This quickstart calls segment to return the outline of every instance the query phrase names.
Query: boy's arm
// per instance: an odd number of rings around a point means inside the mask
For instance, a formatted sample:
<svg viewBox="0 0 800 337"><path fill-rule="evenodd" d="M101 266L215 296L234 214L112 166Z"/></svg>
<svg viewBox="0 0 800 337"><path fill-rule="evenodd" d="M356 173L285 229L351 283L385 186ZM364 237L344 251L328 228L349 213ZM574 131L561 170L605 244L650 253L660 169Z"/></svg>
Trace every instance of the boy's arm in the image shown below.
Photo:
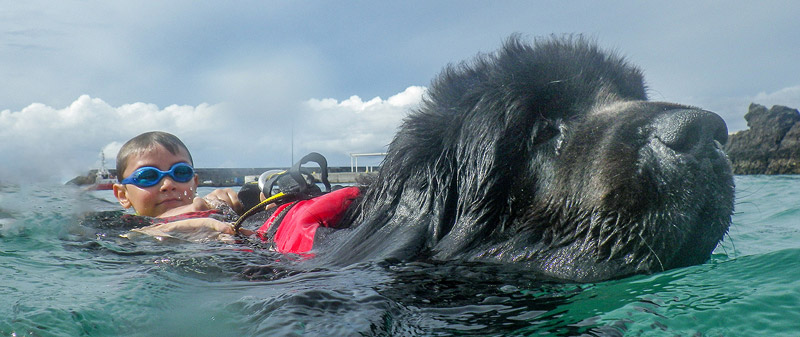
<svg viewBox="0 0 800 337"><path fill-rule="evenodd" d="M157 237L175 238L190 241L204 241L221 239L222 240L231 239L234 232L232 224L211 218L195 218L154 225L131 230L132 232Z"/></svg>
<svg viewBox="0 0 800 337"><path fill-rule="evenodd" d="M131 232L157 237L168 238L174 238L191 241L203 241L220 239L222 240L231 239L235 233L232 224L211 218L192 218L148 226L132 230ZM227 205L239 213L243 207L236 192L229 188L217 189L202 198L194 197L192 204L174 208L160 215L159 218L169 217L191 212L205 211L219 208L220 206Z"/></svg>

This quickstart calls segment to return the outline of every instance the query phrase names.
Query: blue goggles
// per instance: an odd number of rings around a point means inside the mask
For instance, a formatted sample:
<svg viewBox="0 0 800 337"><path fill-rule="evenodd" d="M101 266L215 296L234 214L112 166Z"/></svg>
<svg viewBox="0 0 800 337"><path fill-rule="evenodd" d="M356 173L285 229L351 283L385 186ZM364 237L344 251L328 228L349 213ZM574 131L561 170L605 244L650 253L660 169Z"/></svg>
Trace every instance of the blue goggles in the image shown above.
<svg viewBox="0 0 800 337"><path fill-rule="evenodd" d="M148 187L153 186L159 183L165 175L169 175L175 182L185 183L190 181L194 177L195 173L193 167L183 162L174 164L168 171L163 171L155 167L148 166L139 168L133 172L130 176L121 181L122 184L132 184L141 187Z"/></svg>

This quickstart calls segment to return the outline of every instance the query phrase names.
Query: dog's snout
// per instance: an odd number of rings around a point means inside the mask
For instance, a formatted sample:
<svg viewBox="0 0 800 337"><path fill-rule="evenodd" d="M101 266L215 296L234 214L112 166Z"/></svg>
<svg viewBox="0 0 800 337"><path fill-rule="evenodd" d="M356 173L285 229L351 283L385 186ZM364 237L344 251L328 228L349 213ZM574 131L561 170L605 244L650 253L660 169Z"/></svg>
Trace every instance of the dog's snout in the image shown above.
<svg viewBox="0 0 800 337"><path fill-rule="evenodd" d="M720 116L712 112L694 109L669 110L656 119L654 123L655 128L654 136L666 145L676 151L685 153L691 151L697 147L712 143L715 140L722 144L726 143L728 135L726 123Z"/></svg>

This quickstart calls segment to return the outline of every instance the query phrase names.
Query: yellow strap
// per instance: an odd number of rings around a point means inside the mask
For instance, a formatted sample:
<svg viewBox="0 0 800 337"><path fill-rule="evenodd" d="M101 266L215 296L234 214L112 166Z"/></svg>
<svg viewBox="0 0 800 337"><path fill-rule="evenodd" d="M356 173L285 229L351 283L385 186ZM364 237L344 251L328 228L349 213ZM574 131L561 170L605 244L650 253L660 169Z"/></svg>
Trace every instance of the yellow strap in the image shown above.
<svg viewBox="0 0 800 337"><path fill-rule="evenodd" d="M268 204L282 197L287 196L283 192L279 192L256 205L243 214L237 220L233 225L234 232L238 235L239 234L239 230L243 221L250 216L255 213L259 211Z"/></svg>

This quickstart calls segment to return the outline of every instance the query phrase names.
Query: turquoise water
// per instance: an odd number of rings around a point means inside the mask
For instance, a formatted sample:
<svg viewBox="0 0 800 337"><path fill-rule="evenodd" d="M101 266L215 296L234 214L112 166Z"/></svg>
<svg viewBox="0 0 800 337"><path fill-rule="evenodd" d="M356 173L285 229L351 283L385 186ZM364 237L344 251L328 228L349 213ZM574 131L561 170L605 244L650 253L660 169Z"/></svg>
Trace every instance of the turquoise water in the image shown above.
<svg viewBox="0 0 800 337"><path fill-rule="evenodd" d="M529 336L800 336L800 176L737 176L736 213L729 234L707 264L595 284L552 284L521 271L493 265L457 264L363 264L335 270L293 271L286 258L269 252L243 250L243 246L215 243L158 242L150 239L133 241L120 238L121 228L97 226L83 217L87 212L118 209L109 191L86 192L63 186L0 186L0 336L214 336L283 335L340 336L344 335Z"/></svg>

